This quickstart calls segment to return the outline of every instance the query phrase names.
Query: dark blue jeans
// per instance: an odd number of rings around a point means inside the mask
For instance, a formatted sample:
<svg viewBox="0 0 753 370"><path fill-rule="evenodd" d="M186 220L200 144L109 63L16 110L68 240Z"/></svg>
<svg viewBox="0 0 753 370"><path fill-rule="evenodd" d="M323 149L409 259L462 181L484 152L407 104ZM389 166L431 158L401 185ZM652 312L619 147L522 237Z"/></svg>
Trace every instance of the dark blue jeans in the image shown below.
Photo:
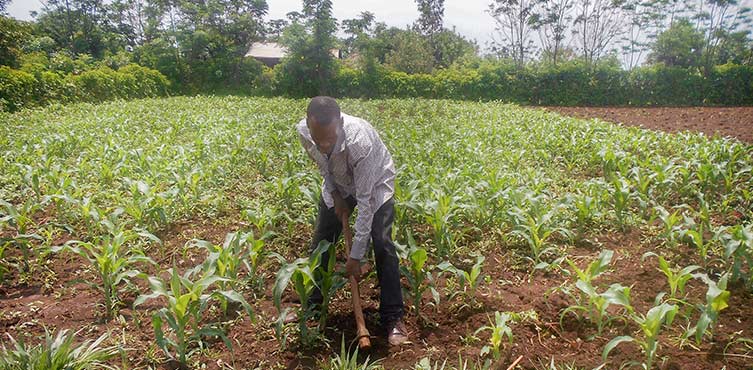
<svg viewBox="0 0 753 370"><path fill-rule="evenodd" d="M391 238L394 215L394 200L390 199L381 206L374 215L372 226L371 235L378 279L380 288L380 304L379 309L381 322L383 326L387 327L395 321L402 318L404 314L404 306L400 281L399 262L395 246ZM342 225L335 213L334 208L328 208L322 199L320 199L317 219L310 251L313 252L322 240L326 240L332 243L336 243L342 231ZM311 303L321 303L322 299L321 294L318 290L313 293ZM352 196L345 199L351 211L355 210L356 202ZM328 254L324 253L321 261L328 261Z"/></svg>

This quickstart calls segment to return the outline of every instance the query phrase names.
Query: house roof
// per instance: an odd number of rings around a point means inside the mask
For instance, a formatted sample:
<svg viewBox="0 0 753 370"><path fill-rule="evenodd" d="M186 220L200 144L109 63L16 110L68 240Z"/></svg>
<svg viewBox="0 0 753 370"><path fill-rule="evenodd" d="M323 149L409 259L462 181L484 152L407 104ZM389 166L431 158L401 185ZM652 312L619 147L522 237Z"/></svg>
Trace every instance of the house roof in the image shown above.
<svg viewBox="0 0 753 370"><path fill-rule="evenodd" d="M279 59L285 57L287 54L287 52L283 46L279 44L275 43L261 43L257 42L252 44L249 50L245 56L248 57L261 58L265 59L270 58L275 58Z"/></svg>

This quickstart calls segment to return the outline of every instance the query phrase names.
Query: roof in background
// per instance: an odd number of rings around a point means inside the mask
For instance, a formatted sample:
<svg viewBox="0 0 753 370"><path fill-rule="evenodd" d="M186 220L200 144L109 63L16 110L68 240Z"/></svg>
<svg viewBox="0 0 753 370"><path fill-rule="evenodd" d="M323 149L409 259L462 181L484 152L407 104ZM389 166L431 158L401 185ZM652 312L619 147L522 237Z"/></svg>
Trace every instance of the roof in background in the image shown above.
<svg viewBox="0 0 753 370"><path fill-rule="evenodd" d="M247 51L246 57L263 58L282 58L286 56L287 52L283 46L279 44L275 43L262 43L258 42L252 44L248 52Z"/></svg>

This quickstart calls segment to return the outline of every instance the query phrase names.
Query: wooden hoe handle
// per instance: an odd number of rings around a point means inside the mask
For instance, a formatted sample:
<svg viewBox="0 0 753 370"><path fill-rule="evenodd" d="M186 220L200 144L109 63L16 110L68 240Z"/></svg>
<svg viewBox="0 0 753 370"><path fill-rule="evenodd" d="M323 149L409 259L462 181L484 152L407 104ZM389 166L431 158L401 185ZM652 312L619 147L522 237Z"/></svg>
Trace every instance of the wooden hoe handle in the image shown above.
<svg viewBox="0 0 753 370"><path fill-rule="evenodd" d="M366 327L361 304L359 288L358 282L354 276L350 276L349 279L352 298L353 309L356 321L358 343L360 349L369 349L371 346L370 339L370 335ZM352 235L348 220L348 218L343 218L342 223L345 242L346 255L349 259L352 242Z"/></svg>

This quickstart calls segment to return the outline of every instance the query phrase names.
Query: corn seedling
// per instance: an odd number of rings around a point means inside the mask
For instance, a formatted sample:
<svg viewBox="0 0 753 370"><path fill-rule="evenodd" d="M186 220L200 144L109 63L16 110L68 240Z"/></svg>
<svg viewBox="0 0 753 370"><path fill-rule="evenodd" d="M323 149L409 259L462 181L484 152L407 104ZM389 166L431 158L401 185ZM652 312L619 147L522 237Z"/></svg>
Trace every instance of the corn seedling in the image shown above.
<svg viewBox="0 0 753 370"><path fill-rule="evenodd" d="M423 315L420 310L423 295L426 290L430 290L435 304L438 305L440 300L439 294L434 285L434 279L430 266L425 265L428 260L428 255L425 249L417 247L416 243L410 232L407 239L409 245L402 252L403 258L409 262L409 266L401 265L399 269L406 278L409 284L410 290L409 294L412 299L412 305L419 318L428 321Z"/></svg>
<svg viewBox="0 0 753 370"><path fill-rule="evenodd" d="M241 290L247 280L259 292L263 283L263 277L258 276L258 269L269 253L264 248L264 238L256 239L252 232L232 232L227 234L222 245L218 245L202 240L193 240L188 244L206 249L209 254L207 261L215 270L217 275L227 279L227 281L218 283L221 289ZM243 266L246 270L246 278L242 279L241 272Z"/></svg>
<svg viewBox="0 0 753 370"><path fill-rule="evenodd" d="M637 364L647 370L652 369L655 358L660 347L659 335L663 327L671 325L679 309L676 305L665 303L651 308L646 315L636 313L629 315L630 319L640 328L639 334L632 336L621 336L614 338L607 343L602 353L602 360L606 361L610 352L621 343L630 342L636 343L641 349L644 354L643 363L633 362L631 364Z"/></svg>
<svg viewBox="0 0 753 370"><path fill-rule="evenodd" d="M145 238L159 243L159 238L145 231L138 231L124 230L118 225L114 224L107 219L101 222L109 230L106 235L96 238L94 242L71 241L67 242L62 246L52 247L53 252L67 251L72 252L87 260L96 273L100 281L83 281L93 288L99 290L103 295L104 299L105 319L109 320L116 314L121 303L119 297L120 292L128 288L133 288L131 280L142 272L136 269L137 264L147 264L156 265L152 259L144 255L142 250L128 244L140 238Z"/></svg>
<svg viewBox="0 0 753 370"><path fill-rule="evenodd" d="M484 346L481 350L480 355L483 356L491 353L494 361L499 361L501 357L501 351L503 347L503 341L506 336L508 344L513 344L514 338L510 324L526 321L537 321L538 317L535 311L515 312L505 312L501 313L496 310L494 319L490 321L490 325L482 327L476 330L474 336L485 331L490 331L491 333L488 345Z"/></svg>
<svg viewBox="0 0 753 370"><path fill-rule="evenodd" d="M344 335L341 340L341 346L340 353L332 358L327 366L321 367L326 370L375 370L382 369L382 367L379 363L379 360L371 361L369 356L360 364L358 360L359 350L357 347L351 354L345 344Z"/></svg>
<svg viewBox="0 0 753 370"><path fill-rule="evenodd" d="M678 209L671 213L661 206L654 207L656 213L662 224L662 233L659 235L666 240L670 247L675 246L677 241L676 238L680 229L679 225L682 219Z"/></svg>
<svg viewBox="0 0 753 370"><path fill-rule="evenodd" d="M753 249L753 232L750 225L737 225L732 227L723 227L717 232L716 239L721 241L724 248L724 254L725 260L731 261L731 274L730 279L733 281L742 281L747 285L749 289L753 289ZM747 264L747 273L744 268Z"/></svg>
<svg viewBox="0 0 753 370"><path fill-rule="evenodd" d="M628 222L627 218L629 215L629 209L632 198L632 194L629 182L623 178L616 178L611 181L612 187L610 193L613 208L617 222L618 227L623 231L626 227Z"/></svg>
<svg viewBox="0 0 753 370"><path fill-rule="evenodd" d="M701 314L700 318L695 326L690 328L685 335L688 338L695 335L696 344L700 344L702 338L708 332L712 332L711 328L713 328L719 318L720 312L728 307L728 303L730 295L730 291L726 290L729 275L725 274L721 276L718 282L713 281L705 274L696 274L695 276L705 282L708 287L705 304L697 307Z"/></svg>
<svg viewBox="0 0 753 370"><path fill-rule="evenodd" d="M139 296L134 303L134 308L148 300L163 297L166 301L166 306L161 308L151 316L157 344L170 358L178 361L182 366L186 366L188 359L197 350L205 347L204 337L219 337L232 352L232 346L223 329L218 323L204 323L204 313L212 301L221 302L225 300L240 304L253 319L250 305L237 291L229 290L209 289L228 280L214 274L213 269L206 269L204 265L200 265L186 271L182 276L175 268L168 269L169 278L165 279L151 276L147 277L151 293Z"/></svg>
<svg viewBox="0 0 753 370"><path fill-rule="evenodd" d="M312 332L307 325L307 321L316 315L315 309L310 300L316 288L320 288L321 293L323 298L328 299L333 295L337 285L334 277L328 278L329 274L335 274L333 270L316 272L322 268L320 262L324 253L332 247L331 243L323 241L308 258L299 258L290 263L284 263L278 272L273 290L274 303L280 313L276 333L280 341L285 345L285 339L282 334L281 324L288 311L282 309L281 302L283 293L291 283L300 303L297 314L298 318L298 325L301 342L305 346L313 344L318 334L318 330ZM323 287L317 280L317 275L331 280L325 282L327 290L321 289ZM334 253L329 253L330 258L325 267L334 265ZM321 310L327 310L326 306L322 304Z"/></svg>
<svg viewBox="0 0 753 370"><path fill-rule="evenodd" d="M460 208L458 202L460 198L436 189L434 195L436 199L429 201L422 205L425 220L432 227L432 240L436 248L437 254L441 257L445 257L451 254L454 249L455 243L458 236L454 230L454 221Z"/></svg>
<svg viewBox="0 0 753 370"><path fill-rule="evenodd" d="M463 294L463 304L472 307L476 306L476 290L483 281L483 277L482 268L485 260L485 256L478 256L476 259L476 263L467 271L456 267L447 261L442 263L437 266L441 271L445 271L451 273L459 280L462 290L453 292L450 296L451 300L458 294Z"/></svg>
<svg viewBox="0 0 753 370"><path fill-rule="evenodd" d="M538 201L531 201L531 206L526 210L516 207L508 213L511 217L514 227L511 233L524 239L530 248L530 256L526 258L533 262L535 269L544 269L550 265L541 259L548 254L556 252L556 248L547 246L547 241L556 234L569 239L573 239L573 235L571 231L565 228L555 226L554 217L560 211L560 207L549 208L538 203Z"/></svg>
<svg viewBox="0 0 753 370"><path fill-rule="evenodd" d="M0 369L9 370L77 370L100 369L116 369L108 364L108 360L114 357L118 352L116 347L102 346L108 335L104 334L93 341L89 340L74 345L74 340L81 332L72 333L67 330L61 330L54 337L45 327L45 336L43 342L35 346L30 346L21 341L15 340L10 334L6 333L11 344L10 348L3 344L0 353Z"/></svg>
<svg viewBox="0 0 753 370"><path fill-rule="evenodd" d="M687 266L681 269L677 268L671 268L668 263L663 257L652 252L648 252L643 255L642 259L652 256L657 257L659 264L659 270L666 276L670 291L670 299L680 299L685 296L685 286L689 280L693 278L693 272L701 268L700 266L694 265Z"/></svg>
<svg viewBox="0 0 753 370"><path fill-rule="evenodd" d="M490 325L482 327L476 330L475 334L482 332L487 330L491 332L489 344L483 347L480 353L482 356L491 352L494 360L497 361L501 358L501 350L505 336L509 344L513 344L513 334L512 330L508 324L512 322L512 315L507 312L501 313L496 311L494 321L490 320Z"/></svg>
<svg viewBox="0 0 753 370"><path fill-rule="evenodd" d="M597 334L601 334L604 327L616 318L609 314L607 310L611 304L621 306L628 310L632 310L629 303L630 289L617 283L613 284L604 292L598 293L593 283L594 279L606 271L611 261L614 252L610 250L606 250L601 252L598 258L590 263L585 270L581 270L569 259L565 259L575 273L578 279L575 283L575 287L581 293L577 294L572 292L570 288L565 288L565 293L575 298L576 304L567 308L561 313L560 320L560 326L567 313L572 313L577 315L577 312L582 311L592 324L597 325Z"/></svg>

